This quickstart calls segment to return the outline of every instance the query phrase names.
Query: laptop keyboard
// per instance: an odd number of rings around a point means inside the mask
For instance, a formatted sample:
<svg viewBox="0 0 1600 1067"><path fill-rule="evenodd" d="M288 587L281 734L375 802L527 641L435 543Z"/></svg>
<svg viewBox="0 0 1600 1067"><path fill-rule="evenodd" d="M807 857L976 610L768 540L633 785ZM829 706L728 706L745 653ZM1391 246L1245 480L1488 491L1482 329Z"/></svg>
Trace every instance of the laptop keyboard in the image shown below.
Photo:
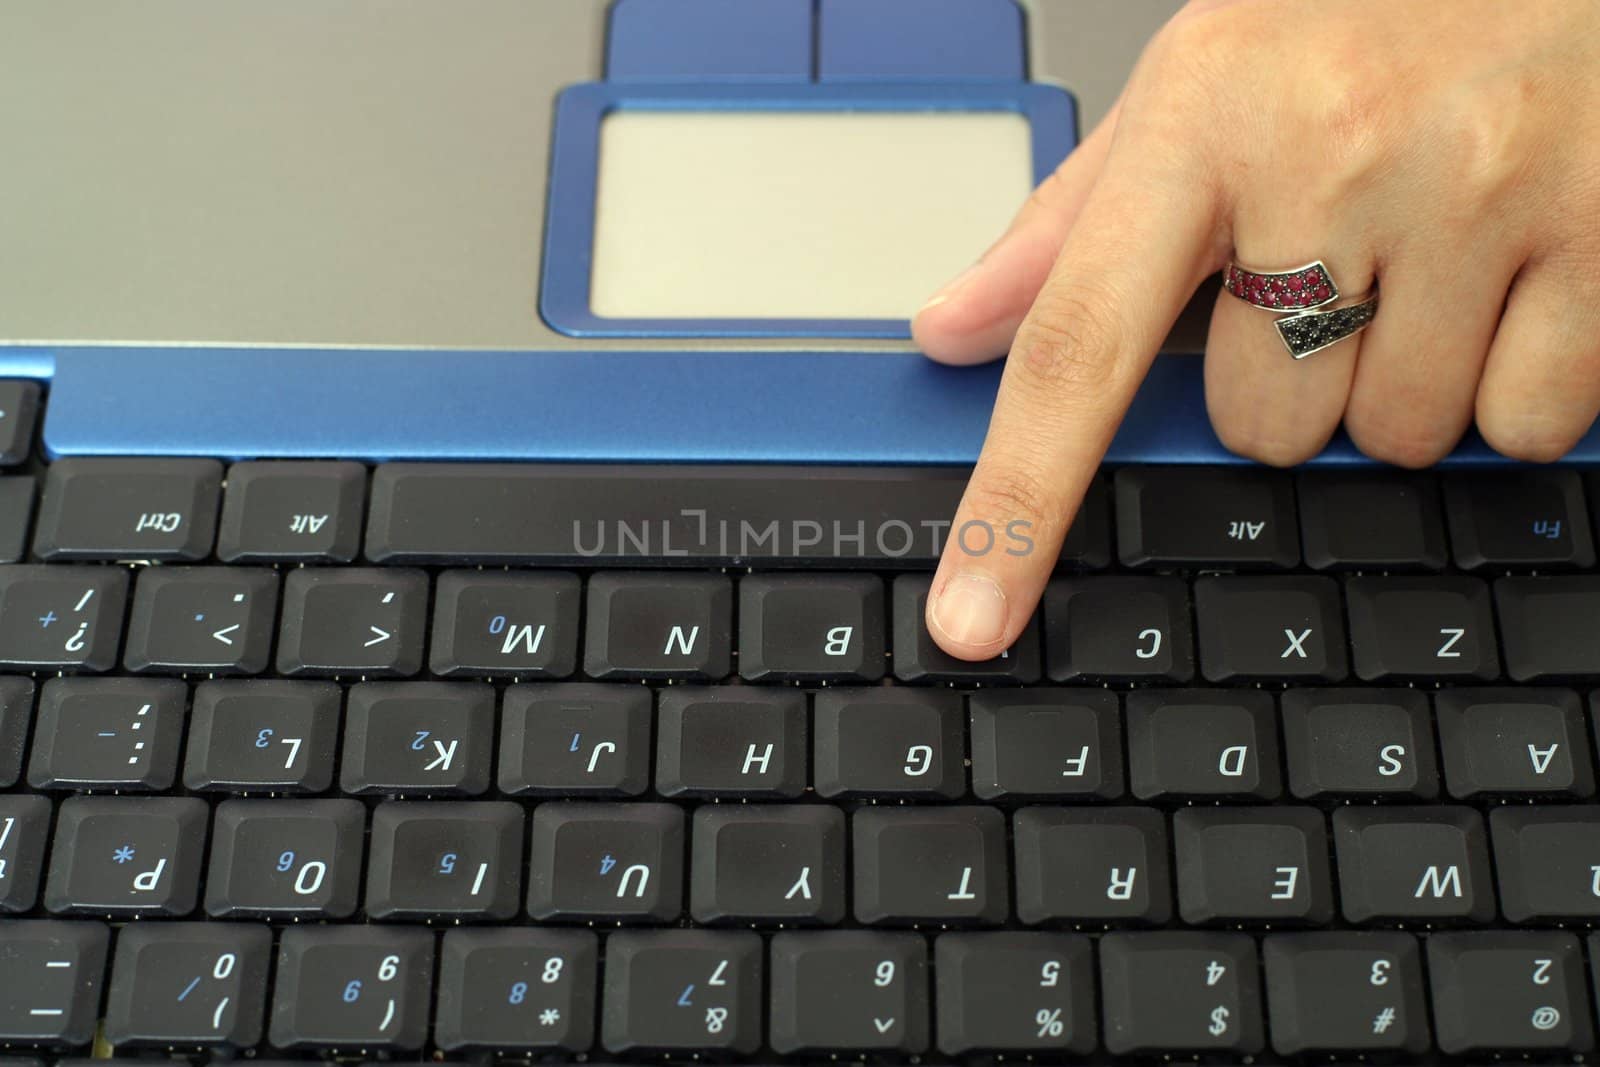
<svg viewBox="0 0 1600 1067"><path fill-rule="evenodd" d="M1600 598L1590 510L1600 483L1573 469L1428 472L1127 467L1102 475L1069 539L1036 619L1003 658L971 665L942 654L920 622L938 550L953 536L971 553L1030 550L1026 529L949 528L963 473L938 470L640 467L68 458L47 464L33 443L42 398L33 383L0 382L0 938L0 1044L17 1058L165 1054L202 1058L566 1059L915 1060L1088 1057L1394 1061L1515 1054L1569 1060L1594 1048L1600 849L1591 686L1600 675Z"/></svg>

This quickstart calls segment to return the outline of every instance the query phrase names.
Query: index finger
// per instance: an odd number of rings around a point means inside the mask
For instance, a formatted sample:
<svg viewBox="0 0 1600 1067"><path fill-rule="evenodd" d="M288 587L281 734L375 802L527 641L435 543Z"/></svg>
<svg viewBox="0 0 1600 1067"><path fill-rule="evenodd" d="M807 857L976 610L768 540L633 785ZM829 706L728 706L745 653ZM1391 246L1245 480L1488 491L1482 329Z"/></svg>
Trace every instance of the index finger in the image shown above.
<svg viewBox="0 0 1600 1067"><path fill-rule="evenodd" d="M1226 253L1218 234L1218 202L1199 157L1181 150L1188 138L1172 145L1125 117L1104 169L1012 345L982 452L959 508L927 604L929 631L944 650L964 660L988 659L1010 647L1030 619L1082 498L1156 352L1192 292Z"/></svg>

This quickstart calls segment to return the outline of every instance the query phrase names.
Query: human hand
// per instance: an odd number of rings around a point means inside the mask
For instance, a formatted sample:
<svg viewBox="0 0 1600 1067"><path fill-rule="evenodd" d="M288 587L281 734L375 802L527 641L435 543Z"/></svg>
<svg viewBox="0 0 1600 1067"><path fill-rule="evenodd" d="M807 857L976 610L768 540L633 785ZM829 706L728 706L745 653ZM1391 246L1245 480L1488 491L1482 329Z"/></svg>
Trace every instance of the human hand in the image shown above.
<svg viewBox="0 0 1600 1067"><path fill-rule="evenodd" d="M1010 354L985 443L952 529L976 520L1000 530L1027 521L1035 547L1028 555L968 555L952 537L935 579L926 622L941 647L962 659L988 659L1011 645L1031 616L1083 494L1166 333L1198 284L1232 259L1257 269L1286 269L1322 259L1346 299L1380 285L1383 303L1371 327L1302 361L1291 359L1266 313L1222 292L1213 313L1204 368L1208 411L1221 442L1239 454L1281 467L1313 457L1343 422L1356 445L1374 459L1416 468L1441 460L1474 420L1489 444L1510 457L1548 462L1570 450L1600 413L1600 4L1592 0L1451 0L1193 0L1148 46L1113 112L1036 192L998 243L920 310L912 330L931 358L962 365Z"/></svg>

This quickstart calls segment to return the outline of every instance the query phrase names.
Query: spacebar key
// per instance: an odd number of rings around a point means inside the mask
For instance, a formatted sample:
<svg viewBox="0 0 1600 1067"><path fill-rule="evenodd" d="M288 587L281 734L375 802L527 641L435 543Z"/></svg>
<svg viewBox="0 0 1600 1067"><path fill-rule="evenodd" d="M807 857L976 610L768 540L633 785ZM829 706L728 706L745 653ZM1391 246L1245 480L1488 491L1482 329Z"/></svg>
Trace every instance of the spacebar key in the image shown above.
<svg viewBox="0 0 1600 1067"><path fill-rule="evenodd" d="M378 466L373 479L366 554L374 562L461 562L547 564L704 564L826 562L829 566L930 567L936 562L969 472L964 469L525 465L395 463Z"/></svg>

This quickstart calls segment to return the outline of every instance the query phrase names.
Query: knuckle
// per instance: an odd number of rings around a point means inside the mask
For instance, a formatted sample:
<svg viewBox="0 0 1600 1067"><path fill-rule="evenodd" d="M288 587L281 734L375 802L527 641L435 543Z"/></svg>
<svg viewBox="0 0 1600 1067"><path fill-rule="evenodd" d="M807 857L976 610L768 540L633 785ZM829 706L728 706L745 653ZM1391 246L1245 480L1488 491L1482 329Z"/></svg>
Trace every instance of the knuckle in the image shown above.
<svg viewBox="0 0 1600 1067"><path fill-rule="evenodd" d="M1377 461L1405 468L1416 469L1432 466L1447 455L1455 444L1455 438L1436 430L1386 418L1382 420L1365 420L1347 425L1351 438L1364 454Z"/></svg>
<svg viewBox="0 0 1600 1067"><path fill-rule="evenodd" d="M962 507L976 519L988 522L1000 528L1018 519L1037 523L1051 521L1057 508L1056 497L1044 473L1024 463L1002 461L972 480Z"/></svg>
<svg viewBox="0 0 1600 1067"><path fill-rule="evenodd" d="M1281 430L1273 431L1257 428L1245 428L1216 424L1215 429L1219 438L1228 450L1240 456L1274 467L1285 468L1295 466L1308 460L1319 452L1324 441L1306 439L1304 434Z"/></svg>
<svg viewBox="0 0 1600 1067"><path fill-rule="evenodd" d="M1040 391L1052 401L1069 401L1075 397L1092 399L1119 377L1123 350L1123 330L1111 309L1116 305L1116 296L1078 289L1070 294L1041 296L1033 314L1018 333L1011 357L1024 386Z"/></svg>
<svg viewBox="0 0 1600 1067"><path fill-rule="evenodd" d="M1533 463L1548 463L1561 459L1575 444L1580 434L1548 417L1533 413L1516 413L1503 410L1496 406L1480 409L1477 419L1479 431L1487 443L1497 452L1509 458Z"/></svg>

